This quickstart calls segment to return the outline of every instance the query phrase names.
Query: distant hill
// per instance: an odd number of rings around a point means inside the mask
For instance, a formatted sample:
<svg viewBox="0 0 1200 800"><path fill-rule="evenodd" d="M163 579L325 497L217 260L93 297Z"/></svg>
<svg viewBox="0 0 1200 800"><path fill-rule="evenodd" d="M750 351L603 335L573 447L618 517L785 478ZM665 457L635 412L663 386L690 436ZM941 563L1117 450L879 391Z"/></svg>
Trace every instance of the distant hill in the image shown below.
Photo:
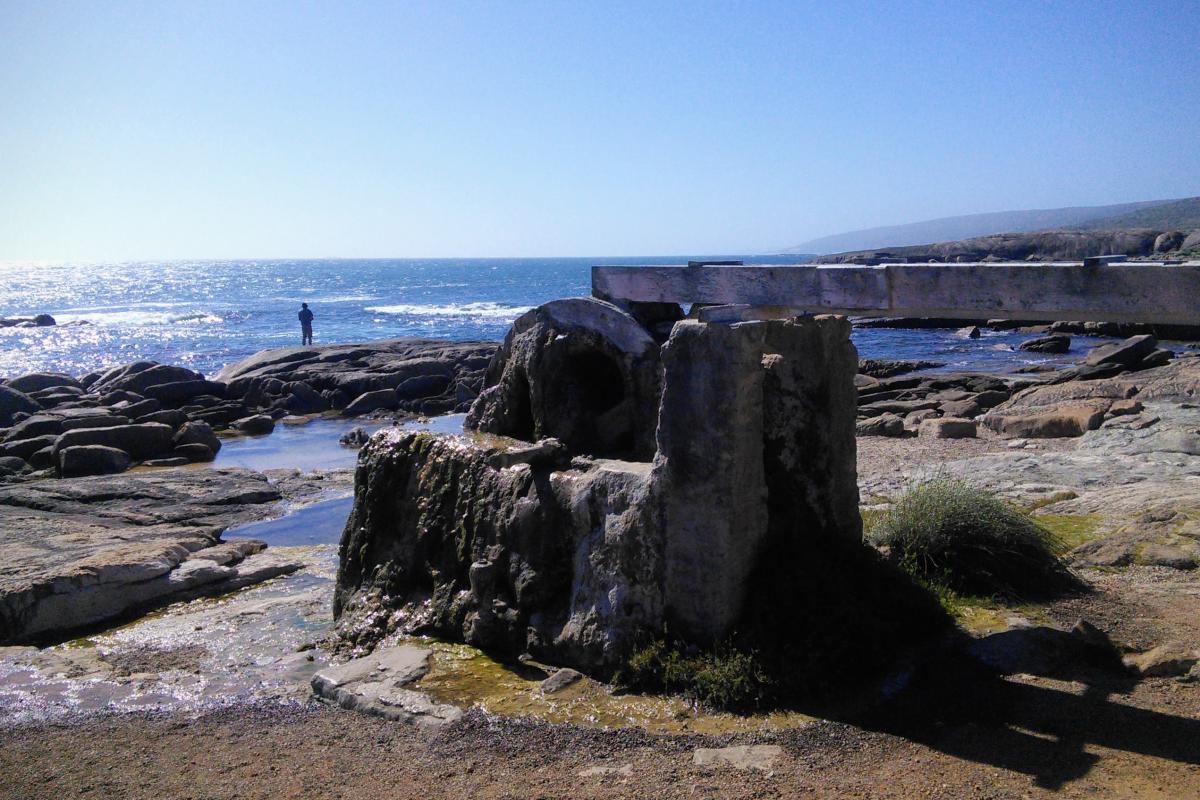
<svg viewBox="0 0 1200 800"><path fill-rule="evenodd" d="M885 248L893 248L974 238L995 234L1062 229L1090 230L1125 228L1146 228L1192 230L1200 227L1200 197L1178 200L1155 200L1115 205L999 212L950 217L900 225L866 229L818 238L787 249L783 253L814 253L825 254Z"/></svg>
<svg viewBox="0 0 1200 800"><path fill-rule="evenodd" d="M1096 230L1100 229L1109 230L1147 228L1165 231L1170 230L1191 231L1200 230L1200 196L1152 205L1136 209L1125 213L1098 219L1076 226L1082 229Z"/></svg>

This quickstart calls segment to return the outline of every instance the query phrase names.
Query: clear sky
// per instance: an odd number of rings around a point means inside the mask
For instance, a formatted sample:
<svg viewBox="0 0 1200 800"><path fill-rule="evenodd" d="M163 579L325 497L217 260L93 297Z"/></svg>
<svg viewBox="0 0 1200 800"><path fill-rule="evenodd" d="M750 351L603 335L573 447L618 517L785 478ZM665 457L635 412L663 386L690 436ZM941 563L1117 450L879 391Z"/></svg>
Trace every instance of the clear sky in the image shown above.
<svg viewBox="0 0 1200 800"><path fill-rule="evenodd" d="M1200 195L1200 2L780 2L324 3L0 0L0 259L75 259L378 256L632 255L763 252L844 230L976 212Z"/></svg>

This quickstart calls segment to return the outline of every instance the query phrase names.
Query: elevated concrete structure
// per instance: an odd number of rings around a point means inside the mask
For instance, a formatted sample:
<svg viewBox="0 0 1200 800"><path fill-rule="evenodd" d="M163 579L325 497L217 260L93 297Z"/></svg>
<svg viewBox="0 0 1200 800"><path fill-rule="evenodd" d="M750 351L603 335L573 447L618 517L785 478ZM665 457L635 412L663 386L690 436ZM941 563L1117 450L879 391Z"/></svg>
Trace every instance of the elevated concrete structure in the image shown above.
<svg viewBox="0 0 1200 800"><path fill-rule="evenodd" d="M765 265L743 266L709 263L675 266L595 266L592 272L593 296L618 303L692 303L753 306L757 315L787 316L803 313L828 313L858 316L889 316L982 319L1097 321L1200 325L1200 264L1165 265L1130 262L1097 264L1023 263L890 264L877 266L827 265Z"/></svg>

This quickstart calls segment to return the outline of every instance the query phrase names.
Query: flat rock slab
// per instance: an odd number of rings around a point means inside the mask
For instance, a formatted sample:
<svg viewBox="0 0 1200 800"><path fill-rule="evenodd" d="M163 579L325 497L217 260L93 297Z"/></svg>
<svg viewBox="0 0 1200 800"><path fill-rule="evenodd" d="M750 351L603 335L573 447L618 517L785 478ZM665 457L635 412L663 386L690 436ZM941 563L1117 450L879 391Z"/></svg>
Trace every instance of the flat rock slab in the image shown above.
<svg viewBox="0 0 1200 800"><path fill-rule="evenodd" d="M693 754L693 765L701 767L715 767L724 766L742 770L753 769L765 772L771 770L776 762L783 754L783 747L776 745L742 745L719 748L698 748Z"/></svg>
<svg viewBox="0 0 1200 800"><path fill-rule="evenodd" d="M230 526L280 514L279 502L299 484L296 479L269 480L266 475L246 470L204 470L151 472L61 480L41 480L0 487L0 644L52 639L74 629L102 622L172 597L193 596L197 590L224 591L286 573L296 568L287 559L255 554L261 545L221 547L205 558L203 552L219 544L221 534Z"/></svg>
<svg viewBox="0 0 1200 800"><path fill-rule="evenodd" d="M311 684L315 694L344 708L384 718L416 724L437 726L453 722L462 716L462 711L452 706L434 703L428 696L406 687L416 682L428 672L432 650L408 646L379 648L370 655L326 668L314 675Z"/></svg>

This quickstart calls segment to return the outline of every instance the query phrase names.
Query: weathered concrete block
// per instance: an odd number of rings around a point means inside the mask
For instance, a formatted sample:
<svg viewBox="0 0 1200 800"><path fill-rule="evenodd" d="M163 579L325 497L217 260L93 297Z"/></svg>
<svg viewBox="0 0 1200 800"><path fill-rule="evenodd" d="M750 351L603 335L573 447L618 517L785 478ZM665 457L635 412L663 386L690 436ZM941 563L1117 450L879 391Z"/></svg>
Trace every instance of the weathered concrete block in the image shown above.
<svg viewBox="0 0 1200 800"><path fill-rule="evenodd" d="M520 418L513 405L526 402L536 422L520 431L555 429L573 439L576 454L603 455L613 441L585 427L577 393L587 388L570 374L571 358L591 353L610 359L637 404L610 418L635 441L647 422L632 414L645 403L645 370L661 368L661 390L650 413L657 429L653 460L639 462L588 458L568 460L556 445L474 434L455 436L390 431L372 438L360 453L354 508L343 535L335 607L344 636L365 645L389 631L432 632L514 657L527 652L548 661L606 674L624 662L637 644L669 632L704 645L720 641L737 627L765 553L780 541L811 544L812 559L820 559L822 541L859 542L854 432L856 355L845 319L824 317L733 324L678 321L661 350L612 306L590 302L529 315L515 326L471 415L477 426L503 429ZM566 410L547 403L554 396Z"/></svg>

